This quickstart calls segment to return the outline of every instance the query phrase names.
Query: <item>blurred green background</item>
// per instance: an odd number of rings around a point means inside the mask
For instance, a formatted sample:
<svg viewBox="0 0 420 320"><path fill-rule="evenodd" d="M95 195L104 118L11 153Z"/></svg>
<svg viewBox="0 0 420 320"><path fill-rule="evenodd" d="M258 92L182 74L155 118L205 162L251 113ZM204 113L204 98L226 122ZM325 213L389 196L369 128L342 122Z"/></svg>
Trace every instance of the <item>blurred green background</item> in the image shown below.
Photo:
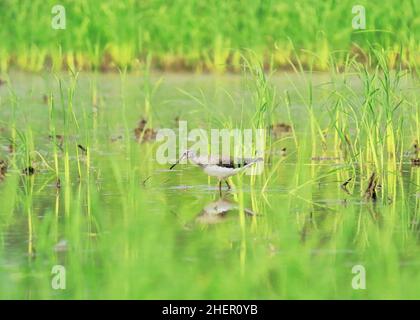
<svg viewBox="0 0 420 320"><path fill-rule="evenodd" d="M131 69L139 67L149 58L155 68L167 70L220 71L240 71L240 52L245 49L251 49L264 60L266 65L284 68L289 68L289 60L300 60L303 65L317 69L326 70L331 56L343 63L348 52L358 55L359 59L365 59L372 47L379 46L387 49L389 63L394 64L402 47L403 61L406 65L415 66L419 64L420 14L420 2L415 0L402 1L398 0L342 1L328 0L324 1L304 0L299 1L251 0L234 1L216 0L203 1L191 0L147 0L141 1L129 0L123 1L103 0L75 1L65 0L58 2L66 8L66 30L55 30L51 27L52 7L58 3L53 0L1 0L0 5L0 59L2 72L13 66L24 70L39 71L46 67L55 69L72 68L95 70L107 70L125 67ZM366 10L366 30L353 30L352 25L352 7L356 5L364 5Z"/></svg>

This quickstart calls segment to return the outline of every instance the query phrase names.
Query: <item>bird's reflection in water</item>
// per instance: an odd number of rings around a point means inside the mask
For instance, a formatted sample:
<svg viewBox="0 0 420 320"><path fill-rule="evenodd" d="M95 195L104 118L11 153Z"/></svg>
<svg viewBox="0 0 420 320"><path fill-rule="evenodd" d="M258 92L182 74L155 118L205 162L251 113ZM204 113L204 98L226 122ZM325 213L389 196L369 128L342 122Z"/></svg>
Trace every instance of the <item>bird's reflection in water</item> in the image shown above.
<svg viewBox="0 0 420 320"><path fill-rule="evenodd" d="M239 204L229 199L221 198L216 201L211 202L205 206L196 218L196 222L200 224L215 224L219 223L223 221L227 218L228 214L235 211L239 212ZM244 211L246 215L251 216L257 215L251 210L244 207Z"/></svg>

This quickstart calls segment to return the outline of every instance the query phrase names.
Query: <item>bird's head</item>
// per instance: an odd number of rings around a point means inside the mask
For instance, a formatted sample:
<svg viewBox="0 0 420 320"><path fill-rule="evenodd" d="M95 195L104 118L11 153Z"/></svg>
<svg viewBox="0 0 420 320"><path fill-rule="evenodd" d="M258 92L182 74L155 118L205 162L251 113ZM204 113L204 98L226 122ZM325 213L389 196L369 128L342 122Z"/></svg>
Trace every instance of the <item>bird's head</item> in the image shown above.
<svg viewBox="0 0 420 320"><path fill-rule="evenodd" d="M192 159L196 157L196 155L194 151L192 150L186 150L181 157L183 159Z"/></svg>

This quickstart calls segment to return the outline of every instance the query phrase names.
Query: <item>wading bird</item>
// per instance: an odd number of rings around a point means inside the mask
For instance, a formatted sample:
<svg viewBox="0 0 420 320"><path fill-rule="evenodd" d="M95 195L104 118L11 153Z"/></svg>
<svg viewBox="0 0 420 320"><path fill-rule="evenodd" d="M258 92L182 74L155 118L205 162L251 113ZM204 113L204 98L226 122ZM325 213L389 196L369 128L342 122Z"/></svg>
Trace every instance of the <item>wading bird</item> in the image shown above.
<svg viewBox="0 0 420 320"><path fill-rule="evenodd" d="M234 159L228 158L223 158L201 157L196 155L194 151L190 150L186 150L183 154L170 168L171 171L180 161L184 159L188 159L195 164L202 168L205 173L210 176L216 177L219 181L218 185L220 194L221 194L221 185L224 180L229 190L232 188L226 179L237 174L256 163L263 161L263 158L245 159L241 161L234 161Z"/></svg>

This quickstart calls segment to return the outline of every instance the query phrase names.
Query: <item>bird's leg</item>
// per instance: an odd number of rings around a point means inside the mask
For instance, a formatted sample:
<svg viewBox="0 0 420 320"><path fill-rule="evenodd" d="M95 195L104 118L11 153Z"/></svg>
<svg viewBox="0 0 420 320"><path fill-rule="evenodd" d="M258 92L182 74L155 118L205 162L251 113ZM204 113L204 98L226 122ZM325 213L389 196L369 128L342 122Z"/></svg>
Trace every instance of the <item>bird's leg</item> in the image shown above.
<svg viewBox="0 0 420 320"><path fill-rule="evenodd" d="M222 182L223 181L219 180L219 192L220 198L222 195L221 186Z"/></svg>
<svg viewBox="0 0 420 320"><path fill-rule="evenodd" d="M228 188L228 190L231 190L231 186L226 178L225 182Z"/></svg>

